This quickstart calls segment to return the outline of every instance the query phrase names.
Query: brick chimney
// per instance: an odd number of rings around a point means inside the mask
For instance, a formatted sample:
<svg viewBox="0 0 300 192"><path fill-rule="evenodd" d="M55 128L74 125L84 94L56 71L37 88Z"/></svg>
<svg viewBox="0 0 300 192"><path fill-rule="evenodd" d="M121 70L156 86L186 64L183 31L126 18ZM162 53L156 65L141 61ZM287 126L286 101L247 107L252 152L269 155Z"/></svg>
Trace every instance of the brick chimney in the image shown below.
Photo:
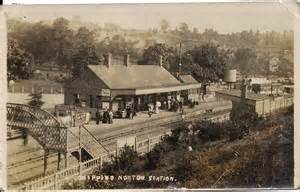
<svg viewBox="0 0 300 192"><path fill-rule="evenodd" d="M163 56L161 55L159 55L159 64L162 68L163 66Z"/></svg>
<svg viewBox="0 0 300 192"><path fill-rule="evenodd" d="M111 53L106 54L102 55L104 56L104 65L105 65L109 68L111 65Z"/></svg>
<svg viewBox="0 0 300 192"><path fill-rule="evenodd" d="M124 65L127 67L131 66L130 65L130 56L131 55L128 54L124 55Z"/></svg>

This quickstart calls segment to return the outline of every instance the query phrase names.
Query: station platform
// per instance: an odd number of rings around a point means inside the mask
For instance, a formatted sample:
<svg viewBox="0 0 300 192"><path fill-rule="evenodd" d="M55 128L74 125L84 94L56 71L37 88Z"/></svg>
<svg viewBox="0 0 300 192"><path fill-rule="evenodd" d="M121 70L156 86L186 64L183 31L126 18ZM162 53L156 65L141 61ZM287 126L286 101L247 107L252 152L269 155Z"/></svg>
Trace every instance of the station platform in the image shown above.
<svg viewBox="0 0 300 192"><path fill-rule="evenodd" d="M156 124L150 124L155 122L156 120L165 119L169 120L171 118L182 119L182 112L175 112L160 110L159 114L153 114L150 118L147 112L138 112L136 116L132 119L124 118L126 119L113 119L113 124L103 124L100 122L97 126L95 120L92 120L87 124L85 126L99 141L103 140L111 135L116 134L124 129L132 129L135 125L146 126L152 126ZM214 100L209 102L202 102L197 105L193 108L188 107L184 105L184 114L188 114L196 112L201 113L207 110L211 110L222 107L229 108L231 107L231 102L227 101L218 101ZM68 129L71 130L79 129L77 127L72 127Z"/></svg>

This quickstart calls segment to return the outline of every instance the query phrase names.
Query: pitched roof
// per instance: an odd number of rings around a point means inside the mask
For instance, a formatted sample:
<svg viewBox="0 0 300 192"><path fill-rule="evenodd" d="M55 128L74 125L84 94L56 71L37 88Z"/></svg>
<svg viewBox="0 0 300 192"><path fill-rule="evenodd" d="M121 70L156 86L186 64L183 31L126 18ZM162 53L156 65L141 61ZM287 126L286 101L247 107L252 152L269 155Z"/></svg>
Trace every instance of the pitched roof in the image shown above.
<svg viewBox="0 0 300 192"><path fill-rule="evenodd" d="M108 68L107 66L103 65L89 65L88 68L100 79L111 89L129 89L146 88L150 88L172 86L181 85L181 83L165 69L157 65L133 65L127 66L121 65L113 65Z"/></svg>
<svg viewBox="0 0 300 192"><path fill-rule="evenodd" d="M182 75L179 77L182 82L185 83L191 84L198 83L200 83L198 81L194 79L192 75Z"/></svg>

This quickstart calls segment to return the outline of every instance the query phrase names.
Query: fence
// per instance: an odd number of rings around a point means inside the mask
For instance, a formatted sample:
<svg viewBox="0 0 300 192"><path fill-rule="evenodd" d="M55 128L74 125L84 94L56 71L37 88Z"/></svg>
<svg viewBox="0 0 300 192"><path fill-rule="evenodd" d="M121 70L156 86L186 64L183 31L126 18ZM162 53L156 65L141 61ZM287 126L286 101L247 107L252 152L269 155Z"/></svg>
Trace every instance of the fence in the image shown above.
<svg viewBox="0 0 300 192"><path fill-rule="evenodd" d="M13 93L36 93L53 94L63 94L64 92L64 88L61 86L27 86L15 84L8 87L8 92Z"/></svg>
<svg viewBox="0 0 300 192"><path fill-rule="evenodd" d="M102 167L103 162L108 161L111 159L108 154L104 154L104 155L78 164L78 165L73 166L44 177L25 183L21 186L17 187L17 190L26 190L49 189L60 189L64 183L73 178L78 178L82 175L85 175L89 173L94 169L98 167ZM139 154L142 154L146 152L150 152L151 150L155 145L156 144L160 142L163 136L163 135L153 137L149 137L146 139L141 140L136 143L134 147ZM116 150L110 152L111 155L116 154Z"/></svg>

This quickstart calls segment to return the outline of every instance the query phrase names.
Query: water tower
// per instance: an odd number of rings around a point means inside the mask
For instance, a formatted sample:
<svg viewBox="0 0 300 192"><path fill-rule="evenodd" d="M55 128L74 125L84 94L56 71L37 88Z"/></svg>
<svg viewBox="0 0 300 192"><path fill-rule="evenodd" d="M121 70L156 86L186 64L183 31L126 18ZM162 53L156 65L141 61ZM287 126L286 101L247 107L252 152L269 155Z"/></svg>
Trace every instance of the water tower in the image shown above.
<svg viewBox="0 0 300 192"><path fill-rule="evenodd" d="M234 86L232 86L235 82L236 84L236 76L237 72L236 69L228 69L226 70L225 71L224 80L227 84L229 89L230 89Z"/></svg>

